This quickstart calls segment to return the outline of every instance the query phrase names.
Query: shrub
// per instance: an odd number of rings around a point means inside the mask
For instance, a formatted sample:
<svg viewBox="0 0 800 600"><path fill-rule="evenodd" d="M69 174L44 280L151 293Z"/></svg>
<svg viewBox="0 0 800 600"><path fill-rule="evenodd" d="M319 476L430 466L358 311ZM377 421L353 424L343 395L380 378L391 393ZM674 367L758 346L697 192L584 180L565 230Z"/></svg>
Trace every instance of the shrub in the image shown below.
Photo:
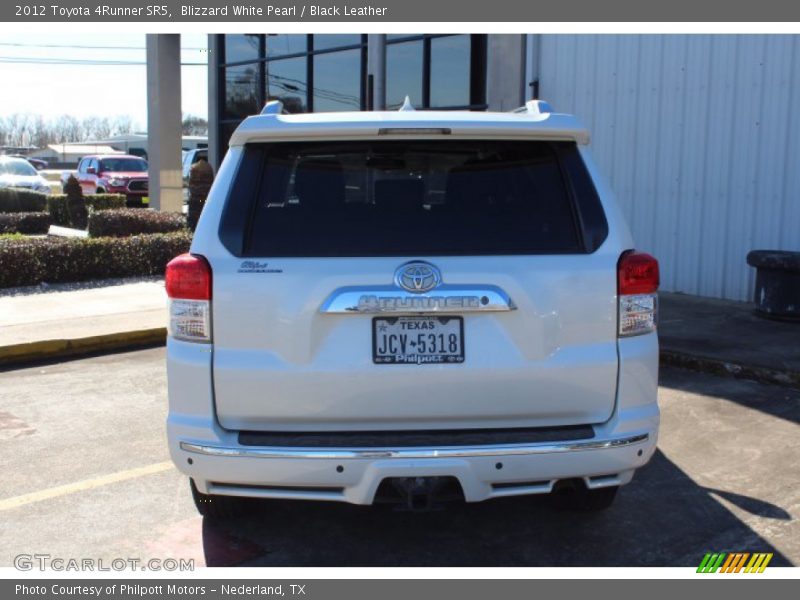
<svg viewBox="0 0 800 600"><path fill-rule="evenodd" d="M74 175L70 175L64 187L64 191L66 195L66 205L68 221L69 226L80 229L85 229L87 225L88 213L80 185Z"/></svg>
<svg viewBox="0 0 800 600"><path fill-rule="evenodd" d="M151 210L131 209L122 209L93 212L89 215L88 230L91 237L111 236L116 237L121 237L138 234L153 233L163 233L179 231L185 228L186 224L185 217L179 213L163 213Z"/></svg>
<svg viewBox="0 0 800 600"><path fill-rule="evenodd" d="M18 212L14 213L0 213L0 233L42 234L46 234L52 221L49 213L45 212Z"/></svg>
<svg viewBox="0 0 800 600"><path fill-rule="evenodd" d="M123 194L106 194L95 194L83 197L88 210L100 211L101 210L112 210L125 208L126 204L126 196Z"/></svg>
<svg viewBox="0 0 800 600"><path fill-rule="evenodd" d="M35 212L39 212L45 210L47 200L47 196L44 194L28 190L16 188L0 188L0 213Z"/></svg>
<svg viewBox="0 0 800 600"><path fill-rule="evenodd" d="M177 255L188 251L192 237L186 232L166 234L154 234L121 238L52 238L0 239L0 288L33 285L43 282L54 283L120 277L163 275L167 262Z"/></svg>
<svg viewBox="0 0 800 600"><path fill-rule="evenodd" d="M126 200L125 196L121 194L94 194L89 196L84 196L84 202L89 211L111 210L124 208ZM47 196L47 208L54 223L58 225L69 226L70 222L67 207L67 196L63 194Z"/></svg>

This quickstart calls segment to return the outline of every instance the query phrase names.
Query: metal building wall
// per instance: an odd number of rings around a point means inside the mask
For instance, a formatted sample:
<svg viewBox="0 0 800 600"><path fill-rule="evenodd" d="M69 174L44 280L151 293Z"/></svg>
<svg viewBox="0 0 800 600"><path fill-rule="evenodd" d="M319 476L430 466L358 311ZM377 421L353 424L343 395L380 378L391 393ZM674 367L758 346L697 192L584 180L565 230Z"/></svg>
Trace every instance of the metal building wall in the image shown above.
<svg viewBox="0 0 800 600"><path fill-rule="evenodd" d="M576 113L591 128L593 151L617 195L639 247L659 257L662 270L662 289L739 300L751 299L754 273L744 260L749 249L762 248L800 250L800 36L762 35L546 35L541 37L539 70L541 95L559 111Z"/></svg>

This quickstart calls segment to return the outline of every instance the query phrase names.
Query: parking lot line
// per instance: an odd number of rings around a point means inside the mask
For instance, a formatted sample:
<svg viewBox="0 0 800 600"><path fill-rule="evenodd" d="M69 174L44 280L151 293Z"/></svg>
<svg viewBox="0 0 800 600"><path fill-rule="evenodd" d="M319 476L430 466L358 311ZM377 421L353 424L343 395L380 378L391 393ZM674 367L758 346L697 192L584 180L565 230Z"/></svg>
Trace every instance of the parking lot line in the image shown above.
<svg viewBox="0 0 800 600"><path fill-rule="evenodd" d="M115 483L162 472L172 469L174 466L171 460L142 467L135 468L85 480L46 489L1 500L0 501L0 511L9 510L30 504Z"/></svg>

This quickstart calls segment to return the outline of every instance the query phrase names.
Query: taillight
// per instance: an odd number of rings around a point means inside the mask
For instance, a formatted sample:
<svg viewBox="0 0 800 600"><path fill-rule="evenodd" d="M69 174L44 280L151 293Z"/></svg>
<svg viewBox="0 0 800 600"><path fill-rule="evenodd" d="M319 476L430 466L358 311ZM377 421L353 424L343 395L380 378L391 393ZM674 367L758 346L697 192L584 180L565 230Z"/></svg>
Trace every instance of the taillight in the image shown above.
<svg viewBox="0 0 800 600"><path fill-rule="evenodd" d="M166 291L169 298L169 335L176 339L195 342L210 343L212 339L211 334L211 315L210 311L212 274L210 266L204 257L188 254L177 256L167 264L165 277Z"/></svg>
<svg viewBox="0 0 800 600"><path fill-rule="evenodd" d="M622 254L618 263L618 305L619 309L618 328L618 336L623 337L639 335L655 331L657 322L657 292L659 284L659 272L658 261L651 255L631 250Z"/></svg>

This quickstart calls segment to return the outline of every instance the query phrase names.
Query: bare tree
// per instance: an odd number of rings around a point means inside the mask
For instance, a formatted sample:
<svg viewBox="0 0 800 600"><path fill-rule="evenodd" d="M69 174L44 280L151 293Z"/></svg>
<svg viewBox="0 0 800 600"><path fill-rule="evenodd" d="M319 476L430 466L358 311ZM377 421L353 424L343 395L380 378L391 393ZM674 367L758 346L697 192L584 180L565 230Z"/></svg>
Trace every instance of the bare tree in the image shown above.
<svg viewBox="0 0 800 600"><path fill-rule="evenodd" d="M46 119L41 115L15 113L0 118L0 145L15 146L33 146L41 148L54 143L67 143L84 141L90 139L105 139L112 135L133 132L136 126L131 117L127 115L120 115L112 117L97 117L80 120L72 115L62 115L55 118Z"/></svg>
<svg viewBox="0 0 800 600"><path fill-rule="evenodd" d="M55 120L54 126L56 137L62 143L74 142L81 141L83 137L83 128L81 123L76 117L69 115L62 115Z"/></svg>
<svg viewBox="0 0 800 600"><path fill-rule="evenodd" d="M208 131L208 125L207 120L197 116L189 114L183 115L182 126L182 131L183 135L207 135Z"/></svg>
<svg viewBox="0 0 800 600"><path fill-rule="evenodd" d="M111 133L117 135L126 133L130 133L134 131L134 125L132 119L129 115L119 115L114 117L110 125Z"/></svg>

